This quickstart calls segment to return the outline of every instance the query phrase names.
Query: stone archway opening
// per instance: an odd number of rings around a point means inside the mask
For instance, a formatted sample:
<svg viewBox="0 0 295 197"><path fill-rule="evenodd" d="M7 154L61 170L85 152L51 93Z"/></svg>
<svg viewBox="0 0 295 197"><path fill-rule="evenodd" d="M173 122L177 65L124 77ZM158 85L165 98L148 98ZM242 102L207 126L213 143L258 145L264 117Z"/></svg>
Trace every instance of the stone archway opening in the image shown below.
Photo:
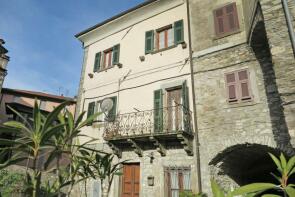
<svg viewBox="0 0 295 197"><path fill-rule="evenodd" d="M274 70L274 65L272 60L272 56L267 34L265 23L262 10L259 3L256 12L256 16L252 26L251 32L249 40L249 44L253 51L260 65L264 79L264 83L271 121L274 140L276 141L278 149L286 154L290 156L295 155L295 152L290 142L291 137L289 133L282 105L282 100L278 88L276 80L276 74Z"/></svg>
<svg viewBox="0 0 295 197"><path fill-rule="evenodd" d="M279 150L270 147L265 145L253 144L240 144L228 148L218 154L209 164L211 166L217 167L218 170L217 175L217 181L222 182L224 180L218 180L218 175L225 175L229 177L235 183L240 186L256 182L269 182L276 183L274 178L270 173L276 173L276 167L268 153L271 153L277 156L279 155Z"/></svg>

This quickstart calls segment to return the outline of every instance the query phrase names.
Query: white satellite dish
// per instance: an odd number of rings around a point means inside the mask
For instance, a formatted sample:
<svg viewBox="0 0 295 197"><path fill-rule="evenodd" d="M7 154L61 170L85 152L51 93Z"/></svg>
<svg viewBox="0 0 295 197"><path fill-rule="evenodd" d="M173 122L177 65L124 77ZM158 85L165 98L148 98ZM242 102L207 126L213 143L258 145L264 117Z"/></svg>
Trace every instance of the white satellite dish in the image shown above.
<svg viewBox="0 0 295 197"><path fill-rule="evenodd" d="M112 99L108 98L107 98L103 100L100 106L101 109L103 113L110 111L113 107L114 104Z"/></svg>

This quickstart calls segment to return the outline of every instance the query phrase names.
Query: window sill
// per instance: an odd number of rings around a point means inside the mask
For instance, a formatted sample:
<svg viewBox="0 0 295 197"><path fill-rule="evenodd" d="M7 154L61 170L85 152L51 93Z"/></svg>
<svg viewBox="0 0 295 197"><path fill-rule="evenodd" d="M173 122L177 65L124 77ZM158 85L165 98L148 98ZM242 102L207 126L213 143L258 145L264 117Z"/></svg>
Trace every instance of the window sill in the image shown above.
<svg viewBox="0 0 295 197"><path fill-rule="evenodd" d="M225 108L235 108L239 107L252 106L257 104L259 103L255 102L253 98L246 100L242 100L234 102L228 102L227 100L227 104L229 106Z"/></svg>
<svg viewBox="0 0 295 197"><path fill-rule="evenodd" d="M175 45L169 46L169 47L157 50L154 51L149 54L154 54L159 53L164 51L169 50L178 46L174 44Z"/></svg>
<svg viewBox="0 0 295 197"><path fill-rule="evenodd" d="M215 35L213 38L213 40L216 40L224 38L230 36L243 32L239 29L231 32L230 32L218 35Z"/></svg>
<svg viewBox="0 0 295 197"><path fill-rule="evenodd" d="M115 65L113 65L107 68L105 68L101 70L94 72L97 73L98 73L106 71L115 67Z"/></svg>

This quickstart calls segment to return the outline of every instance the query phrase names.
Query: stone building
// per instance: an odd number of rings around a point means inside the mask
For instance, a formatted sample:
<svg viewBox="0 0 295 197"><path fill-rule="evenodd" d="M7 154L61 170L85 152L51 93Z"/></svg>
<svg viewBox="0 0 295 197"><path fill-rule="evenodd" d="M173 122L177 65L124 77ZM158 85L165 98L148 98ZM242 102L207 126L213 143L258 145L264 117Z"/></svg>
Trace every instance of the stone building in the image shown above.
<svg viewBox="0 0 295 197"><path fill-rule="evenodd" d="M5 44L4 40L0 38L0 92L1 92L4 81L5 76L7 75L7 71L6 67L9 60L10 59L8 55L7 57L8 50L3 46Z"/></svg>
<svg viewBox="0 0 295 197"><path fill-rule="evenodd" d="M13 89L7 88L3 88L0 97L0 125L8 121L19 121L23 122L24 120L17 115L11 108L15 110L22 115L22 117L26 119L26 121L30 121L33 117L33 109L36 100L40 108L40 109L43 114L47 114L53 111L57 106L66 101L70 102L67 108L73 115L75 112L76 100L72 98L40 92L25 90ZM26 161L19 162L15 168L24 169L28 167L28 166L32 166L32 163L25 160ZM38 161L38 165L41 166L46 160L48 153L45 151L41 153ZM9 139L13 139L16 137L10 133L1 133L0 138ZM6 159L12 156L13 152L9 151L4 158ZM0 144L4 147L6 145Z"/></svg>
<svg viewBox="0 0 295 197"><path fill-rule="evenodd" d="M289 9L285 10L281 0L190 0L190 12L192 40L194 80L197 121L200 146L201 173L202 187L205 192L209 192L210 178L214 177L223 187L230 189L238 185L243 185L253 182L269 181L274 180L268 172L276 170L266 152L274 152L282 151L289 155L295 154L293 149L295 133L295 69L294 52L292 48L289 33L293 28L288 31L285 11L290 11L294 15L294 1L289 1Z"/></svg>
<svg viewBox="0 0 295 197"><path fill-rule="evenodd" d="M281 0L150 0L94 26L76 35L83 45L84 55L77 106L77 113L87 111L89 116L96 112L105 112L94 123L83 130L85 134L100 139L93 146L98 149L115 153L120 161L128 159L123 168L123 176L115 178L110 197L163 197L178 196L179 191L188 190L210 192L210 178L214 178L225 188L229 189L255 181L271 181L269 171L276 170L266 152L276 153L283 151L289 156L294 154L295 120L295 85L294 52L291 45L290 34L294 29L286 24L286 11L290 11L294 17L294 1L289 1L288 8L284 7ZM86 190L90 196L101 196L99 181L93 179Z"/></svg>

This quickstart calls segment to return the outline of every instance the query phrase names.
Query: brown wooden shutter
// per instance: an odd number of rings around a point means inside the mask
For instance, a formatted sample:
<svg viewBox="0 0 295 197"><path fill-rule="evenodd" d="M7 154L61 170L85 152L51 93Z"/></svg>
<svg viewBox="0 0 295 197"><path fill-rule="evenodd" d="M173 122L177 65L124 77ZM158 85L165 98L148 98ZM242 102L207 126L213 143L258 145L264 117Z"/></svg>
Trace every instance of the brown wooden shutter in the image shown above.
<svg viewBox="0 0 295 197"><path fill-rule="evenodd" d="M178 171L178 179L179 191L183 191L183 187L184 189L183 184L183 172L182 171Z"/></svg>
<svg viewBox="0 0 295 197"><path fill-rule="evenodd" d="M237 9L236 3L232 3L221 8L214 10L214 11L215 31L217 36L220 36L229 33L233 32L239 29L239 23Z"/></svg>
<svg viewBox="0 0 295 197"><path fill-rule="evenodd" d="M240 96L242 100L246 100L251 99L250 90L249 82L249 78L248 71L246 70L242 70L244 71L239 71L238 74L239 84L240 92Z"/></svg>
<svg viewBox="0 0 295 197"><path fill-rule="evenodd" d="M230 74L226 74L227 93L228 97L228 102L236 102L238 100L237 89L237 81L235 73L228 73Z"/></svg>
<svg viewBox="0 0 295 197"><path fill-rule="evenodd" d="M215 29L216 35L220 35L224 33L225 33L224 18L224 12L223 14L224 9L222 8L215 10L214 13Z"/></svg>
<svg viewBox="0 0 295 197"><path fill-rule="evenodd" d="M239 29L239 25L237 11L236 3L233 3L225 7L227 25L229 33L230 31L234 31L238 29Z"/></svg>
<svg viewBox="0 0 295 197"><path fill-rule="evenodd" d="M168 169L164 171L165 187L165 197L171 197L171 182L170 171L169 173Z"/></svg>

